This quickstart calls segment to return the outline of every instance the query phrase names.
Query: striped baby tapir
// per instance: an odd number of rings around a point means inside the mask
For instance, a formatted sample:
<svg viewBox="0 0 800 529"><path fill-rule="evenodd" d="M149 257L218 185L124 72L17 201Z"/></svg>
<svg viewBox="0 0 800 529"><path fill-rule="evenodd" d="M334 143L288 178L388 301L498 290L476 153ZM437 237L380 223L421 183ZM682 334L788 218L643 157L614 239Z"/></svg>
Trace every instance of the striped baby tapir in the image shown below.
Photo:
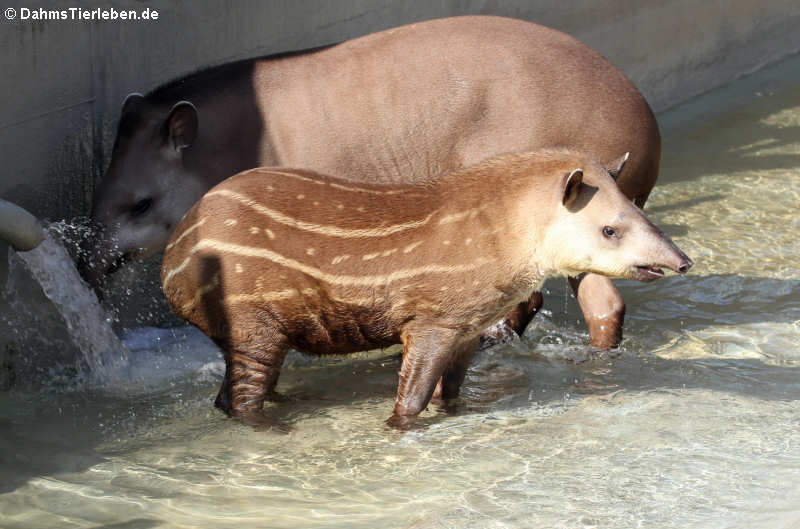
<svg viewBox="0 0 800 529"><path fill-rule="evenodd" d="M402 428L410 425L433 398L444 401L457 396L482 331L529 297L547 277L591 273L649 281L662 276L664 267L684 274L693 263L616 187L615 179L628 157L623 155L615 167L605 168L582 153L567 149L500 156L428 183L375 185L353 182L300 169L258 168L239 173L212 188L183 218L172 235L163 260L162 283L167 298L175 313L200 328L225 351L226 373L215 404L230 415L256 425L272 425L262 410L265 400L272 399L285 355L289 347L313 355L350 353L403 343L403 354L395 407L388 424Z"/></svg>

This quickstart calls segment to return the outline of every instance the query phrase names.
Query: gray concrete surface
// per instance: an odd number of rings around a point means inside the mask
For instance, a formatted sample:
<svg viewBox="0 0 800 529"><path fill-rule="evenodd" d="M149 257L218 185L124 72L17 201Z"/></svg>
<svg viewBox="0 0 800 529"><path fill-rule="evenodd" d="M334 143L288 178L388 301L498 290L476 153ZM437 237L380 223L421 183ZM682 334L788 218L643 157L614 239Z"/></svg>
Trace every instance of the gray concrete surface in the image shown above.
<svg viewBox="0 0 800 529"><path fill-rule="evenodd" d="M156 10L159 15L156 21L127 21L21 20L21 0L8 0L4 5L16 7L17 17L12 22L3 11L0 18L0 195L43 217L55 220L88 213L93 186L107 165L120 105L127 92L145 92L162 83L195 70L236 59L326 44L418 20L461 14L494 14L528 19L571 33L605 55L637 84L657 111L724 83L800 49L800 3L795 0L707 0L594 1L468 0L413 1L382 0L272 0L183 2L178 0L143 2L136 0L24 2L28 9L62 10L71 7Z"/></svg>

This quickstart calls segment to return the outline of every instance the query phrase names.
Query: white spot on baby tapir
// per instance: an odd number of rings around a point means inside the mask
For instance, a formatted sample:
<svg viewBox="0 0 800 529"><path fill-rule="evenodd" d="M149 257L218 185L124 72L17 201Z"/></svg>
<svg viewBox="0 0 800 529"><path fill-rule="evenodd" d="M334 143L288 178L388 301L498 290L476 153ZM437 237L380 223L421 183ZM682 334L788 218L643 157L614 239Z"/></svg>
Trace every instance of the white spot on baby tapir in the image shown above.
<svg viewBox="0 0 800 529"><path fill-rule="evenodd" d="M307 296L310 296L316 293L315 289L311 288L307 288L303 289L302 293Z"/></svg>
<svg viewBox="0 0 800 529"><path fill-rule="evenodd" d="M396 248L394 249L388 250L381 253L381 257L387 257L395 253L396 253L397 249Z"/></svg>
<svg viewBox="0 0 800 529"><path fill-rule="evenodd" d="M408 245L403 249L403 253L408 253L414 250L417 246L421 245L423 241L418 241Z"/></svg>
<svg viewBox="0 0 800 529"><path fill-rule="evenodd" d="M240 263L236 263L235 266L235 272L238 273L242 273L244 270L241 264Z"/></svg>
<svg viewBox="0 0 800 529"><path fill-rule="evenodd" d="M305 195L303 194L298 194L297 197L298 200L301 200L305 198Z"/></svg>
<svg viewBox="0 0 800 529"><path fill-rule="evenodd" d="M269 229L264 229L265 232L270 239L275 239L275 235L273 231Z"/></svg>
<svg viewBox="0 0 800 529"><path fill-rule="evenodd" d="M471 244L472 240L471 238L467 238L465 241L465 245L467 245L467 246Z"/></svg>
<svg viewBox="0 0 800 529"><path fill-rule="evenodd" d="M310 256L311 256L315 255L316 251L315 248L307 248L306 250L306 254Z"/></svg>
<svg viewBox="0 0 800 529"><path fill-rule="evenodd" d="M313 204L314 206L318 206L321 204L317 201L314 201Z"/></svg>
<svg viewBox="0 0 800 529"><path fill-rule="evenodd" d="M342 255L336 256L332 259L331 264L338 264L350 258L350 256L351 255L346 254Z"/></svg>
<svg viewBox="0 0 800 529"><path fill-rule="evenodd" d="M260 232L260 228L254 226L250 228L250 233L253 234L257 234Z"/></svg>
<svg viewBox="0 0 800 529"><path fill-rule="evenodd" d="M230 218L232 219L227 219L223 222L226 227L230 227L235 225L239 222L235 219L234 219Z"/></svg>
<svg viewBox="0 0 800 529"><path fill-rule="evenodd" d="M366 261L369 260L373 259L379 256L381 252L377 252L379 253L366 254L362 256L362 260Z"/></svg>
<svg viewBox="0 0 800 529"><path fill-rule="evenodd" d="M342 209L344 208L344 204L340 203L337 205L337 209Z"/></svg>
<svg viewBox="0 0 800 529"><path fill-rule="evenodd" d="M444 240L443 243L445 245L450 245L450 241L448 240Z"/></svg>
<svg viewBox="0 0 800 529"><path fill-rule="evenodd" d="M357 211L361 212L365 212L365 208L362 206L361 206L357 208Z"/></svg>
<svg viewBox="0 0 800 529"><path fill-rule="evenodd" d="M268 185L267 188L268 191L274 191L274 187L270 185Z"/></svg>

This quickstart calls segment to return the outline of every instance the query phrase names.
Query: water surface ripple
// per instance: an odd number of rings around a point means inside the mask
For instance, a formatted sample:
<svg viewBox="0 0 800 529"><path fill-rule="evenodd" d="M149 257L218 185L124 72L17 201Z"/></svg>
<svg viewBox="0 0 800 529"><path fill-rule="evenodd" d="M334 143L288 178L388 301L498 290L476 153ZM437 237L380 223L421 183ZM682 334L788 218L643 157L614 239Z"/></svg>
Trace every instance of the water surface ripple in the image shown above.
<svg viewBox="0 0 800 529"><path fill-rule="evenodd" d="M432 408L422 416L423 428L402 435L381 424L391 411L399 362L396 349L323 361L293 356L278 388L292 398L289 403L268 406L268 412L296 427L290 436L266 435L224 419L212 406L223 368L214 347L191 330L138 329L124 338L131 355L131 382L113 388L57 393L31 390L0 393L0 526L7 528L293 527L512 528L787 528L800 526L800 247L800 80L773 69L666 114L661 121L666 124L662 177L645 210L697 262L690 274L647 284L619 282L628 304L625 341L620 352L587 358L586 333L562 280L547 285L546 307L521 341L482 352L469 372L460 406L453 414ZM704 110L727 100L724 113ZM797 58L779 68L800 71Z"/></svg>

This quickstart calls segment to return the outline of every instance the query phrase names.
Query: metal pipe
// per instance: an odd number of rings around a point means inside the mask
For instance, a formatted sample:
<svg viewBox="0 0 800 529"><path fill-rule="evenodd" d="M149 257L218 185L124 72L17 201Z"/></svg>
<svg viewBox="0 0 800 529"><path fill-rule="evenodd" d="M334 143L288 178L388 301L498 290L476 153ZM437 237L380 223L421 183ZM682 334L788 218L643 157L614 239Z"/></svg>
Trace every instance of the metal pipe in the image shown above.
<svg viewBox="0 0 800 529"><path fill-rule="evenodd" d="M45 236L44 227L42 223L33 215L24 209L6 200L0 199L0 240L5 240L9 242L16 251L29 251L37 247L43 240Z"/></svg>

